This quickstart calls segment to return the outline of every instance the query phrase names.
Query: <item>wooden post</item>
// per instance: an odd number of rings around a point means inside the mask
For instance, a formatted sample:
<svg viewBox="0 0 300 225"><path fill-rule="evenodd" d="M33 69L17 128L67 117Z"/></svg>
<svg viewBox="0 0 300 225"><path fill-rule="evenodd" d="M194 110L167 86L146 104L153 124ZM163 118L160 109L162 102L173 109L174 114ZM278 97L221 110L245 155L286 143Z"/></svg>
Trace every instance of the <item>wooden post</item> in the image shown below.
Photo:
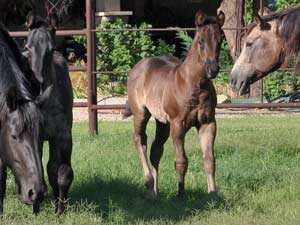
<svg viewBox="0 0 300 225"><path fill-rule="evenodd" d="M93 107L92 106L97 104L97 96L96 79L96 75L92 72L96 70L95 48L95 33L91 31L93 30L91 29L95 29L95 25L94 21L95 17L95 1L93 0L86 0L86 29L87 51L87 64L88 86L88 103L89 125L89 133L95 135L93 134L98 134L97 113L97 109L93 109Z"/></svg>

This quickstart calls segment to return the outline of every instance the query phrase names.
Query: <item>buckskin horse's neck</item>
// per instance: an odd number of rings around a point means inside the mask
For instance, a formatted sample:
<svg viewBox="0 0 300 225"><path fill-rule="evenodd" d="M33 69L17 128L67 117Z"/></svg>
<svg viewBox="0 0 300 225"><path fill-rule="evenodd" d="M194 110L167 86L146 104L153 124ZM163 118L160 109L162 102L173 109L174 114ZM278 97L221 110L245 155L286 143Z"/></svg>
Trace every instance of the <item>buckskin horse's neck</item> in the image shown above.
<svg viewBox="0 0 300 225"><path fill-rule="evenodd" d="M203 61L201 61L198 51L197 40L198 42L198 38L197 35L194 39L191 47L187 54L186 58L185 59L179 68L179 73L182 79L183 79L188 83L198 84L202 78L204 78L206 72L205 71L205 65Z"/></svg>

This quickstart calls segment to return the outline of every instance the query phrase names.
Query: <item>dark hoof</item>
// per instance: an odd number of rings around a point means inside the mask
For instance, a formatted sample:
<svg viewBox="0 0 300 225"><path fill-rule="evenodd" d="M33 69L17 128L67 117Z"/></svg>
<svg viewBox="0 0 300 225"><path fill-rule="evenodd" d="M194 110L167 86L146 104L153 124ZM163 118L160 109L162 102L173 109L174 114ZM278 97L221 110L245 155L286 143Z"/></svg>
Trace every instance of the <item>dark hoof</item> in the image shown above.
<svg viewBox="0 0 300 225"><path fill-rule="evenodd" d="M33 204L33 213L34 215L38 215L40 211L40 204L36 203L37 204Z"/></svg>
<svg viewBox="0 0 300 225"><path fill-rule="evenodd" d="M55 212L57 215L61 215L64 214L66 207L66 206L68 203L70 199L69 197L68 199L64 200L58 198L56 202L56 207Z"/></svg>
<svg viewBox="0 0 300 225"><path fill-rule="evenodd" d="M65 208L65 206L57 206L55 212L59 217L61 215L64 214Z"/></svg>

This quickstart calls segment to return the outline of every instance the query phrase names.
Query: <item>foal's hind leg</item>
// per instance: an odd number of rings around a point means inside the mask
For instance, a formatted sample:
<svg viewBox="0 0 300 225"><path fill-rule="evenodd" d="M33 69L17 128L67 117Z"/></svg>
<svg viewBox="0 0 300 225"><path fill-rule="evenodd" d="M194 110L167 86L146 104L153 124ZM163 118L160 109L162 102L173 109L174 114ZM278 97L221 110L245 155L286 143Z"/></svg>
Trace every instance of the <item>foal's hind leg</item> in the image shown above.
<svg viewBox="0 0 300 225"><path fill-rule="evenodd" d="M164 124L156 120L156 131L155 138L153 142L151 147L150 158L151 163L153 167L152 169L152 173L154 180L154 194L157 195L158 191L158 169L160 160L163 154L163 146L164 144L167 140L169 136L170 131L170 127L169 124Z"/></svg>
<svg viewBox="0 0 300 225"><path fill-rule="evenodd" d="M147 143L146 126L149 119L151 115L150 114L146 108L142 112L134 113L133 116L135 134L134 135L134 140L136 149L141 163L143 168L144 178L144 183L147 189L148 193L150 197L154 195L153 189L154 183L153 177L150 171L147 158Z"/></svg>
<svg viewBox="0 0 300 225"><path fill-rule="evenodd" d="M73 180L73 171L71 165L72 143L71 130L64 132L64 134L58 135L59 137L49 140L50 150L50 156L49 161L47 167L48 176L50 184L53 190L56 201L56 213L61 214L64 212L67 199L68 192Z"/></svg>
<svg viewBox="0 0 300 225"><path fill-rule="evenodd" d="M216 123L214 119L213 121L208 123L204 124L201 125L199 133L200 139L201 147L203 154L204 168L207 176L208 192L214 192L216 191L215 178L215 169L214 148L214 144L216 133Z"/></svg>

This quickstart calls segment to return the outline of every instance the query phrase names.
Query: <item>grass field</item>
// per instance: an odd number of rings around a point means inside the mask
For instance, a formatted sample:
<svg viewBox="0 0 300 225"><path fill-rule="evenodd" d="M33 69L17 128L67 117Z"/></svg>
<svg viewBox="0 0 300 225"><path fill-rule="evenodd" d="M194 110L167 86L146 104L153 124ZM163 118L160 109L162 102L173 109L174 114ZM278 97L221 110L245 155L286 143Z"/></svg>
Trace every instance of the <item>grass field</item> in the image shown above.
<svg viewBox="0 0 300 225"><path fill-rule="evenodd" d="M50 195L42 205L42 210L39 216L33 216L31 207L21 204L14 195L14 178L9 175L7 197L5 203L5 215L0 224L102 224L209 224L213 225L268 224L273 225L300 224L300 140L299 136L300 126L300 116L247 116L217 119L218 133L215 147L217 168L216 177L218 190L218 194L211 196L206 193L207 186L198 143L197 133L192 129L188 134L186 140L186 148L189 161L189 167L186 179L187 196L183 199L176 199L177 183L174 169L173 150L171 139L167 142L164 155L161 162L159 182L160 194L156 200L147 200L144 196L144 190L142 172L133 143L132 122L100 122L100 135L96 137L88 137L86 123L75 123L73 131L74 144L73 153L73 165L75 177L70 193L71 200L66 215L59 217L54 215L53 199ZM148 143L151 143L154 132L154 123L150 123L148 129ZM45 160L47 157L47 150L45 150Z"/></svg>

